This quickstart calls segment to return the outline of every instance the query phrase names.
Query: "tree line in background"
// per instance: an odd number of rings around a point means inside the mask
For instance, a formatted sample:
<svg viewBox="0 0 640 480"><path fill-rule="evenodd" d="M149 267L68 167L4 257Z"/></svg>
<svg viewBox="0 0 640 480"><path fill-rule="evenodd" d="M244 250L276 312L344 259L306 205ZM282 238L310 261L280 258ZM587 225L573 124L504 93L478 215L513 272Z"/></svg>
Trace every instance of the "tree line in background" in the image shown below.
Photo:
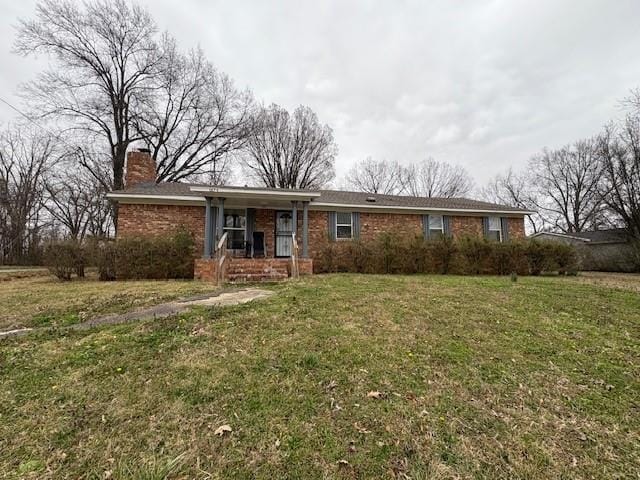
<svg viewBox="0 0 640 480"><path fill-rule="evenodd" d="M216 69L199 48L182 52L168 33L159 31L147 9L122 1L94 0L79 4L66 0L43 0L37 4L35 18L19 22L15 50L19 55L46 55L52 66L22 87L27 121L8 125L0 132L0 263L32 262L41 239L62 236L80 240L88 236L105 237L117 226L117 206L106 201L105 192L124 187L126 152L134 145L148 147L156 163L158 181L203 181L217 184L228 182L238 166L256 183L286 188L310 188L322 186L334 177L334 161L337 150L332 130L320 122L312 110L301 105L291 113L280 105L261 106L248 89L237 88L229 77Z"/></svg>
<svg viewBox="0 0 640 480"><path fill-rule="evenodd" d="M625 114L621 120L609 122L601 133L591 138L576 141L558 149L546 149L531 158L527 166L521 171L510 170L505 174L496 176L482 191L483 196L489 200L538 212L528 216L529 230L536 232L547 230L569 233L615 227L625 228L633 239L640 242L640 89L634 91L623 102Z"/></svg>
<svg viewBox="0 0 640 480"><path fill-rule="evenodd" d="M248 89L237 88L229 77L216 69L199 48L182 52L168 33L159 31L148 10L121 0L91 0L79 5L68 0L41 0L33 19L20 21L14 50L21 55L44 54L52 66L23 87L27 121L8 125L0 131L0 263L35 262L44 238L108 237L117 225L117 207L106 200L107 191L123 188L126 153L133 145L148 147L157 165L157 180L232 183L236 169L255 184L283 188L322 188L334 179L337 147L332 130L308 107L300 106L291 112L280 106L259 104ZM546 149L534 156L522 172L510 170L476 191L485 199L538 212L528 217L529 231L554 230L574 232L614 225L624 225L635 238L640 238L640 90L626 100L627 114L622 121L609 123L600 135L556 149ZM457 197L470 195L475 188L470 175L461 167L429 159L410 164L367 158L350 169L341 187L380 194L401 194L426 197Z"/></svg>
<svg viewBox="0 0 640 480"><path fill-rule="evenodd" d="M396 161L376 160L370 157L354 165L347 174L344 184L345 188L376 194L391 195L407 195L419 197L438 197L445 198L462 197L470 194L474 187L473 179L464 168L443 162L439 162L432 158L428 158L421 162L403 165Z"/></svg>

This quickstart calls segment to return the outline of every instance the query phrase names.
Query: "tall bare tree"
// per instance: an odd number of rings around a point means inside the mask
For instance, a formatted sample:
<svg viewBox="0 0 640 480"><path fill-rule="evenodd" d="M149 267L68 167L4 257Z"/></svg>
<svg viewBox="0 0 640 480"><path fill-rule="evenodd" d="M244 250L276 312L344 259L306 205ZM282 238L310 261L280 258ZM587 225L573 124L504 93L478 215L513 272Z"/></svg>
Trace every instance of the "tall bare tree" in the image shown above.
<svg viewBox="0 0 640 480"><path fill-rule="evenodd" d="M461 197L469 194L473 187L473 182L469 174L463 167L449 164L445 162L439 162L432 158L428 158L422 162L410 165L406 168L404 173L403 188L404 192L412 196L425 197L439 197L444 198Z"/></svg>
<svg viewBox="0 0 640 480"><path fill-rule="evenodd" d="M24 261L31 247L38 244L38 236L41 225L40 218L44 197L44 178L56 160L55 141L50 135L39 133L24 126L9 126L0 133L0 262L19 263Z"/></svg>
<svg viewBox="0 0 640 480"><path fill-rule="evenodd" d="M638 106L631 111L620 125L611 124L606 127L600 138L599 145L600 160L602 167L602 181L600 185L602 196L606 204L624 223L630 234L640 241L640 92L636 91L634 99Z"/></svg>
<svg viewBox="0 0 640 480"><path fill-rule="evenodd" d="M392 162L385 160L374 160L368 156L366 159L354 165L350 170L347 175L345 183L347 188L359 191L378 194L397 194L402 192L404 175L403 167L396 162Z"/></svg>
<svg viewBox="0 0 640 480"><path fill-rule="evenodd" d="M247 142L244 164L248 172L259 183L268 187L308 189L324 187L335 175L334 165L337 149L331 128L320 123L315 113L309 107L299 106L291 115L286 109L274 104L267 108L262 108L256 117L252 133Z"/></svg>
<svg viewBox="0 0 640 480"><path fill-rule="evenodd" d="M481 197L488 201L531 211L535 211L538 203L536 190L534 186L527 176L515 172L510 168L505 175L498 175L491 180L480 192ZM526 215L528 228L533 234L543 230L545 226L544 220L538 213Z"/></svg>
<svg viewBox="0 0 640 480"><path fill-rule="evenodd" d="M137 130L149 147L157 165L158 181L174 181L214 172L225 174L229 155L243 147L251 130L253 102L250 92L237 90L229 77L217 71L199 49L184 54L178 51L171 38L163 42L165 67L154 81L155 86L145 102L145 108L136 123Z"/></svg>
<svg viewBox="0 0 640 480"><path fill-rule="evenodd" d="M542 153L533 157L528 166L531 175L529 179L539 192L536 198L536 208L549 224L567 233L599 228L606 223L604 207L599 186L603 168L597 158L596 143L592 140L583 140L556 150L545 149Z"/></svg>
<svg viewBox="0 0 640 480"><path fill-rule="evenodd" d="M53 68L40 74L36 80L27 85L25 93L42 115L68 120L71 128L90 132L106 143L110 156L112 175L110 188L122 189L126 152L130 144L140 138L134 127L134 122L149 92L149 81L158 76L164 63L156 38L157 27L147 11L136 5L129 6L124 0L94 0L78 4L69 0L43 0L37 5L35 20L20 20L15 50L24 55L45 53L53 60ZM92 169L92 164L88 162L85 166Z"/></svg>

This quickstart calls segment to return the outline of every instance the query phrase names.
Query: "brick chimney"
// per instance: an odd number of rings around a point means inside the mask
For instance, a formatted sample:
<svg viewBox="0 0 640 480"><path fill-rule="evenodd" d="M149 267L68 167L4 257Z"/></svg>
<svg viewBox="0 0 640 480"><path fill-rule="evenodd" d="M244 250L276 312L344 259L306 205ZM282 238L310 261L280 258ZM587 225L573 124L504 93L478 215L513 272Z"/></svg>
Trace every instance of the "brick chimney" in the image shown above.
<svg viewBox="0 0 640 480"><path fill-rule="evenodd" d="M151 156L149 149L140 148L135 151L128 152L125 179L125 187L129 188L141 183L148 183L156 181L156 167L155 162Z"/></svg>

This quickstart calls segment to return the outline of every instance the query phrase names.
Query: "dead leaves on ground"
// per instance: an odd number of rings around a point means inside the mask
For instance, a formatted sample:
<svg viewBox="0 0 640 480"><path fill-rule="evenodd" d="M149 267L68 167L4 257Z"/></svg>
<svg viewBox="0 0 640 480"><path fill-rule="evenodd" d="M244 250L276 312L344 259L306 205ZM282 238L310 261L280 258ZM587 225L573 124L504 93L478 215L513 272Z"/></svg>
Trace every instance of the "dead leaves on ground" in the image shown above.
<svg viewBox="0 0 640 480"><path fill-rule="evenodd" d="M386 395L382 392L375 390L377 391L369 391L367 394L367 398L380 399L384 398L385 396Z"/></svg>
<svg viewBox="0 0 640 480"><path fill-rule="evenodd" d="M228 433L230 434L232 432L232 428L227 424L220 426L214 431L214 435L222 437L223 436Z"/></svg>

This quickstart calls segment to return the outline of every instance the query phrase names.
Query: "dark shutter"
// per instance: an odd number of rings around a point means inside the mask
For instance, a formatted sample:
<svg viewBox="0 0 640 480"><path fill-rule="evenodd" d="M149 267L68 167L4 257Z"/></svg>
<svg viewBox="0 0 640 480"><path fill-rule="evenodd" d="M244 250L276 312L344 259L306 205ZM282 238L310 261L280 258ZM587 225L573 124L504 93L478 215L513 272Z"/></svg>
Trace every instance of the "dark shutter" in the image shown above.
<svg viewBox="0 0 640 480"><path fill-rule="evenodd" d="M253 233L255 229L255 214L256 212L254 208L247 208L246 213L246 235L245 240L251 242L253 238Z"/></svg>
<svg viewBox="0 0 640 480"><path fill-rule="evenodd" d="M336 223L337 219L336 216L336 212L328 212L328 236L330 241L335 241L336 239Z"/></svg>
<svg viewBox="0 0 640 480"><path fill-rule="evenodd" d="M355 239L359 239L360 233L360 216L359 212L352 212L352 237Z"/></svg>
<svg viewBox="0 0 640 480"><path fill-rule="evenodd" d="M430 215L426 214L422 216L423 220L423 235L425 239L429 239L430 235L429 228L429 216Z"/></svg>
<svg viewBox="0 0 640 480"><path fill-rule="evenodd" d="M509 241L508 217L501 217L501 218L501 219L502 241L505 242Z"/></svg>
<svg viewBox="0 0 640 480"><path fill-rule="evenodd" d="M489 219L488 217L484 217L482 218L483 228L483 235L485 239L488 239L489 237Z"/></svg>
<svg viewBox="0 0 640 480"><path fill-rule="evenodd" d="M443 215L443 232L444 236L449 237L451 237L450 217L445 215L444 217Z"/></svg>

